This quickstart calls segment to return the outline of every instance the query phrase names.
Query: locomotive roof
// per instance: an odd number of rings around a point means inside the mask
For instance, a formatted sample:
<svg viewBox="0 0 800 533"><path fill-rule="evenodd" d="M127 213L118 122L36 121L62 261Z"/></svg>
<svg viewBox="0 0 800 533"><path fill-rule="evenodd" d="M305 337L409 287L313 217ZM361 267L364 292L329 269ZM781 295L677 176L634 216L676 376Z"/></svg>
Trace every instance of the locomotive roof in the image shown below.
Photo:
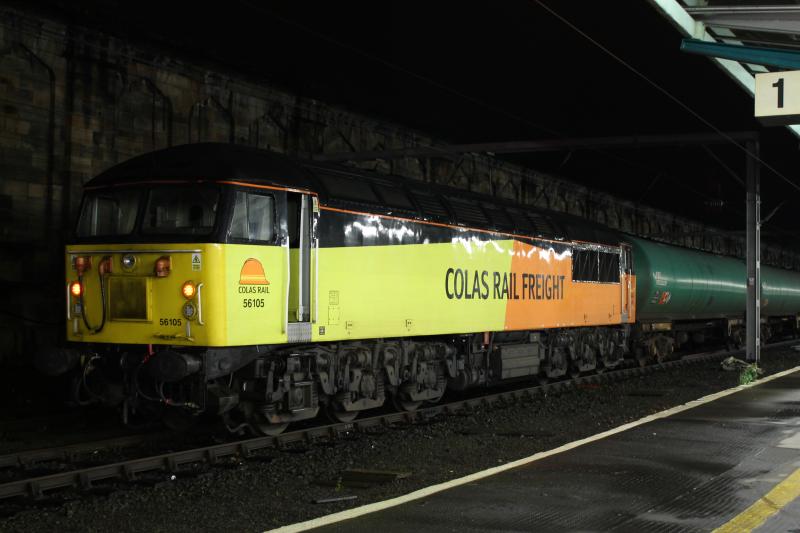
<svg viewBox="0 0 800 533"><path fill-rule="evenodd" d="M140 155L111 167L88 182L86 187L100 187L128 183L179 180L195 181L206 180L232 180L255 184L278 185L306 189L313 189L314 183L305 169L285 156L266 150L236 144L222 143L196 143L175 146Z"/></svg>
<svg viewBox="0 0 800 533"><path fill-rule="evenodd" d="M111 167L88 182L86 187L99 187L147 182L183 180L191 181L220 180L310 190L318 193L323 203L359 211L387 214L548 238L565 239L616 245L624 238L616 231L576 216L520 204L499 198L397 176L387 175L342 165L297 161L271 151L229 143L197 143L176 146L141 155Z"/></svg>
<svg viewBox="0 0 800 533"><path fill-rule="evenodd" d="M317 188L323 201L336 206L417 218L450 224L553 239L574 240L616 246L627 239L618 231L571 214L553 211L496 197L432 183L335 164L312 163L304 163L322 186Z"/></svg>

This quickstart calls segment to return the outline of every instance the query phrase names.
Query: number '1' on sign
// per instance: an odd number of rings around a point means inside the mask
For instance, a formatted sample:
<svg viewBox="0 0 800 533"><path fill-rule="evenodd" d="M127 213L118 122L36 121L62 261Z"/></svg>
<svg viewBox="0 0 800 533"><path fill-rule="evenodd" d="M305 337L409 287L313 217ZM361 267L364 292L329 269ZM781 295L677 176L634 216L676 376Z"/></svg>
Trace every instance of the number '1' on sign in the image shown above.
<svg viewBox="0 0 800 533"><path fill-rule="evenodd" d="M757 74L755 88L755 117L767 125L787 125L800 123L800 71L783 71Z"/></svg>

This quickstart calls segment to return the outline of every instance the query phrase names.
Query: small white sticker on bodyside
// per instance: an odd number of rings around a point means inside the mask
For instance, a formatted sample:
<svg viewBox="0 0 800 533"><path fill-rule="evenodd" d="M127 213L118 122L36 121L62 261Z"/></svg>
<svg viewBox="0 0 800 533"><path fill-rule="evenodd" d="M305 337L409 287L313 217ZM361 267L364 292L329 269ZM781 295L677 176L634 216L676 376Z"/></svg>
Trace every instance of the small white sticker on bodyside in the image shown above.
<svg viewBox="0 0 800 533"><path fill-rule="evenodd" d="M191 262L193 271L201 271L202 266L201 255L200 253L192 253L192 258Z"/></svg>

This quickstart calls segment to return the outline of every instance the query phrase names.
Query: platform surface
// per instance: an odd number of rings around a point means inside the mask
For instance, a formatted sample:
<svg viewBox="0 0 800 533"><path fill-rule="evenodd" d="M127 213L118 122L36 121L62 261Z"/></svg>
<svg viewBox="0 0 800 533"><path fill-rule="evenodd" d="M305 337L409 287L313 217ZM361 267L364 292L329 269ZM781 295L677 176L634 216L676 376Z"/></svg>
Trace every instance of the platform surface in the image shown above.
<svg viewBox="0 0 800 533"><path fill-rule="evenodd" d="M747 515L754 502L777 511L763 521L756 531L800 531L800 500L793 497L781 508L762 498L800 468L800 372L796 372L676 414L484 479L460 486L378 512L316 528L315 532L339 531L381 533L418 531L433 532L610 531L633 532L707 532Z"/></svg>

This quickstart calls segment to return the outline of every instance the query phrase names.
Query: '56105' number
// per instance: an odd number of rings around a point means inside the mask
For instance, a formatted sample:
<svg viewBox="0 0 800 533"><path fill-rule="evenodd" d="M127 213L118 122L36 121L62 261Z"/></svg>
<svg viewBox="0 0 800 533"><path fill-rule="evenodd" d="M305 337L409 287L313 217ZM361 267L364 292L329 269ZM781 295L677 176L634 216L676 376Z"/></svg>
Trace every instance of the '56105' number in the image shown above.
<svg viewBox="0 0 800 533"><path fill-rule="evenodd" d="M246 298L242 300L242 308L263 308L265 305L265 300L262 298Z"/></svg>

